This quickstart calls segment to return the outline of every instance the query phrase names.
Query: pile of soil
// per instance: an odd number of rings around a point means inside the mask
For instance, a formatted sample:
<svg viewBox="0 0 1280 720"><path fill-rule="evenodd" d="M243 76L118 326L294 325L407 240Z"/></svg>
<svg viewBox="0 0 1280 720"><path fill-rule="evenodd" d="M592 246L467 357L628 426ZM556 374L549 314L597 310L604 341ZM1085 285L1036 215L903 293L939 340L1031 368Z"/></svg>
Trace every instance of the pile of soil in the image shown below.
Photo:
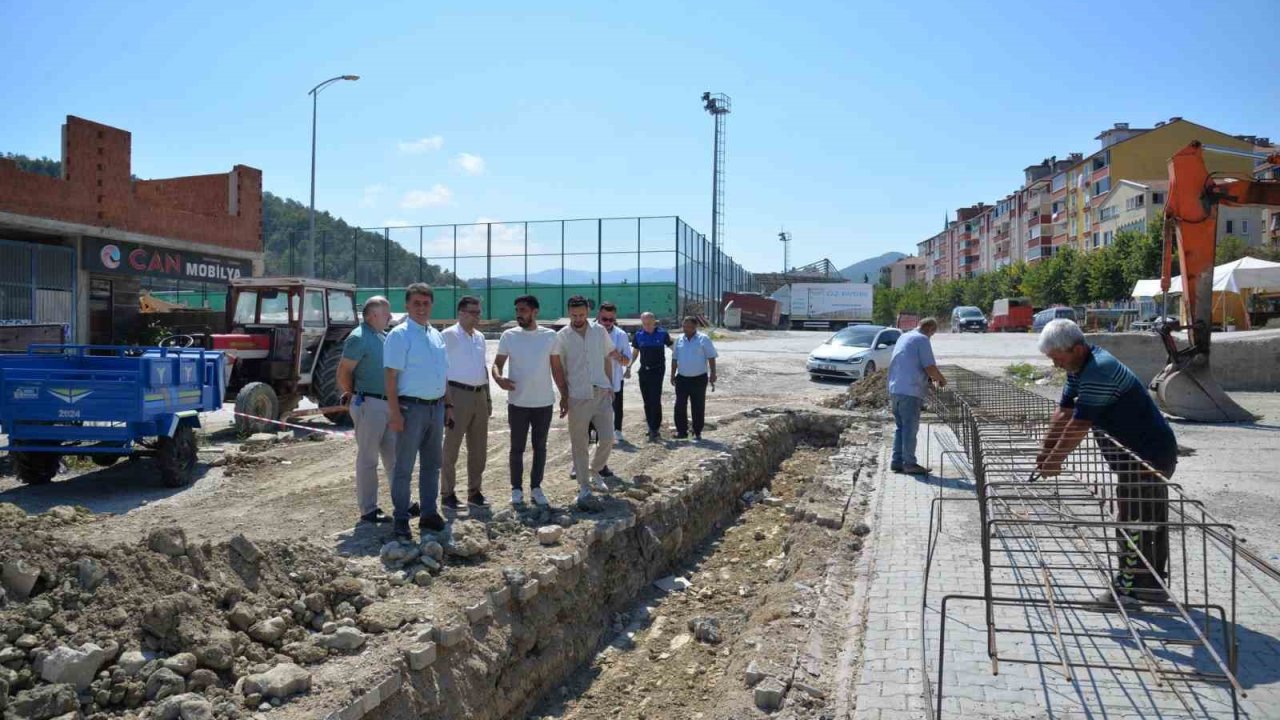
<svg viewBox="0 0 1280 720"><path fill-rule="evenodd" d="M871 410L888 408L890 404L887 382L887 369L878 369L851 384L848 391L821 403L826 407L848 410L861 409Z"/></svg>
<svg viewBox="0 0 1280 720"><path fill-rule="evenodd" d="M181 527L157 527L139 542L109 546L61 539L68 527L92 522L96 516L86 508L59 506L39 515L28 515L14 505L0 503L0 706L12 717L47 717L51 708L92 717L132 716L145 707L165 717L239 718L283 703L289 695L308 690L311 675L303 666L322 662L332 655L357 652L368 633L393 631L399 625L381 610L392 586L383 572L371 579L322 548L299 541L254 542L239 534L224 542L188 543Z"/></svg>

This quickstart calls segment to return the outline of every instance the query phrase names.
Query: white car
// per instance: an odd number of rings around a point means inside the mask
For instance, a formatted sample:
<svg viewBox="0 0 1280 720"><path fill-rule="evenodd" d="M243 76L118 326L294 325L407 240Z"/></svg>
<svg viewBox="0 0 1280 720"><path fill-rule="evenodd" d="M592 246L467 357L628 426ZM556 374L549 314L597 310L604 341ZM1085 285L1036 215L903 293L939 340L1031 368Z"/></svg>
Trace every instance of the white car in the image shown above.
<svg viewBox="0 0 1280 720"><path fill-rule="evenodd" d="M858 325L845 328L836 333L823 344L810 353L805 367L813 380L828 379L851 381L858 380L877 369L888 367L894 345L902 334L900 330L878 325Z"/></svg>

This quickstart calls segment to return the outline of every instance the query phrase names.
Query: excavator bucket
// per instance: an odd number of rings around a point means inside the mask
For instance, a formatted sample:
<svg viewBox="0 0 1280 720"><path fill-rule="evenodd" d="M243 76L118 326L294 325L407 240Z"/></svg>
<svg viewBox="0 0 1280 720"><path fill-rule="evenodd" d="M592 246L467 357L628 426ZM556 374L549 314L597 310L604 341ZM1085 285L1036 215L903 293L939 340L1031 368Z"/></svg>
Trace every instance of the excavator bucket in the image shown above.
<svg viewBox="0 0 1280 720"><path fill-rule="evenodd" d="M1191 421L1212 423L1251 422L1257 417L1240 406L1225 393L1211 373L1208 354L1197 354L1178 362L1170 363L1152 382L1150 387L1161 410L1169 415Z"/></svg>

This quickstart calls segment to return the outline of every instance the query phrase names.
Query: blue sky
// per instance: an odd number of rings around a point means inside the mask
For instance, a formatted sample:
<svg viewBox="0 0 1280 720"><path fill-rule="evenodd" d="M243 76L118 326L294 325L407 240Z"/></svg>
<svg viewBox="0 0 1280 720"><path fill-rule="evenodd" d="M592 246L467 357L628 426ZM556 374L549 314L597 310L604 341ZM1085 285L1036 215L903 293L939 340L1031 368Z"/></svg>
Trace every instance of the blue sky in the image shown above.
<svg viewBox="0 0 1280 720"><path fill-rule="evenodd" d="M1022 168L1050 155L1094 151L1098 132L1120 120L1142 127L1177 114L1225 132L1280 136L1280 57L1267 33L1280 19L1276 0L1223 4L1185 1L1104 3L977 2L445 3L434 2L192 3L138 1L119 3L0 1L7 62L0 64L0 151L58 156L60 123L70 113L132 131L136 175L158 177L224 171L237 162L261 168L268 191L307 201L312 85L335 74L358 73L362 80L332 86L321 95L317 205L361 225L677 214L709 234L712 123L698 100L703 90L728 93L734 100L727 131L726 246L750 270L780 268L779 226L793 233L792 258L797 264L827 257L842 266L889 250L909 251L959 206L996 199L1020 184Z"/></svg>

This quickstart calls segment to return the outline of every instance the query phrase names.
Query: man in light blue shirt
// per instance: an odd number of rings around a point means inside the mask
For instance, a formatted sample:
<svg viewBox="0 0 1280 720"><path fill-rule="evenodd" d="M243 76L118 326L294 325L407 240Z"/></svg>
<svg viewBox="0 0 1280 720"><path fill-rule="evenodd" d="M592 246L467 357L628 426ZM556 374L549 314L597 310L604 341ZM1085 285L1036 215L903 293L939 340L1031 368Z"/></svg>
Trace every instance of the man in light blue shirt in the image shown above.
<svg viewBox="0 0 1280 720"><path fill-rule="evenodd" d="M420 457L423 463L419 471L419 495L421 506L420 531L440 532L446 525L438 510L439 479L442 463L444 426L452 421L446 374L449 365L443 335L429 324L434 298L433 288L424 283L413 283L406 290L407 318L387 334L384 346L383 358L389 415L388 428L397 433L395 467L391 484L395 537L412 540L409 524L410 510L410 482L416 459Z"/></svg>
<svg viewBox="0 0 1280 720"><path fill-rule="evenodd" d="M918 464L915 453L921 410L930 378L940 386L946 386L946 379L937 368L930 339L937 329L937 319L928 317L920 321L916 329L901 336L894 347L889 366L888 385L895 424L894 442L890 468L894 472L916 475L928 475L931 470Z"/></svg>
<svg viewBox="0 0 1280 720"><path fill-rule="evenodd" d="M683 319L683 332L675 341L672 352L672 370L671 381L676 390L675 413L676 439L687 439L689 427L687 409L692 406L692 430L695 441L700 441L704 425L705 399L708 383L713 389L716 382L716 360L718 354L711 339L704 333L697 331L698 321L696 317L688 316Z"/></svg>

